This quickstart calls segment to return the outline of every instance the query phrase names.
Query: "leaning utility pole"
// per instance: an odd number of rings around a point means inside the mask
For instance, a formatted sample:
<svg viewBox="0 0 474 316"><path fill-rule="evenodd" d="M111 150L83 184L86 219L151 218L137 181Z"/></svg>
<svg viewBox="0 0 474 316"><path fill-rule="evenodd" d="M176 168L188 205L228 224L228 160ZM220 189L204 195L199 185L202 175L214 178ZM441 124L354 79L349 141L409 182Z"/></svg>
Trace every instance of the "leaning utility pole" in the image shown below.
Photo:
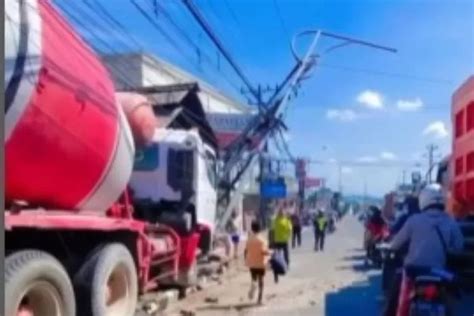
<svg viewBox="0 0 474 316"><path fill-rule="evenodd" d="M220 172L220 185L223 189L221 194L218 198L218 203L224 209L231 192L245 171L251 164L255 157L262 149L269 135L275 130L284 127L282 120L289 100L301 86L301 82L309 77L312 70L322 55L341 47L354 44L396 53L395 49L356 39L319 30L309 30L301 32L293 38L292 47L292 52L296 62L294 66L286 76L281 84L277 85L276 90L267 100L262 100L262 90L252 85L249 79L244 73L231 54L224 46L199 9L192 0L182 0L185 7L221 53L235 72L241 79L259 107L259 113L250 121L242 132L226 149L222 159L223 165ZM297 53L295 47L296 38L310 35L312 39L303 57ZM343 42L332 46L321 53L316 54L316 47L321 37L331 38ZM226 211L219 216L217 227L221 226L226 220L229 212ZM260 142L255 146L253 140Z"/></svg>

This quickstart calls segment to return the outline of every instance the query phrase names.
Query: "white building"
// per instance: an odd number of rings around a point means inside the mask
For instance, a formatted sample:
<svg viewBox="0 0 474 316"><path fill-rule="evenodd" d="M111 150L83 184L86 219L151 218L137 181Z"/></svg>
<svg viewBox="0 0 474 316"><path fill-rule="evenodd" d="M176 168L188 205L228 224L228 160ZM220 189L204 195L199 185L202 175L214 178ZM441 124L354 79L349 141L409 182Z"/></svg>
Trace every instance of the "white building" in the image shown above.
<svg viewBox="0 0 474 316"><path fill-rule="evenodd" d="M211 113L244 114L254 112L251 108L227 96L222 92L204 81L181 69L157 57L144 53L128 53L116 55L106 55L101 57L112 76L118 90L134 87L144 87L158 85L168 85L181 83L198 82L200 89L199 96L206 112Z"/></svg>

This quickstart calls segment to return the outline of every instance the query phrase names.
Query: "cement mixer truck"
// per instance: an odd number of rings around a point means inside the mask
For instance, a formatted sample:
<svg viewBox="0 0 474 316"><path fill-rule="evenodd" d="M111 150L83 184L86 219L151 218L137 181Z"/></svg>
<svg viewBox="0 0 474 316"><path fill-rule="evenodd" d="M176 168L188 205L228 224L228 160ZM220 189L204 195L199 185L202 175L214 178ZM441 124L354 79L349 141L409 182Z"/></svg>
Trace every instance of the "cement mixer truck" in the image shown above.
<svg viewBox="0 0 474 316"><path fill-rule="evenodd" d="M205 145L194 131L170 131L156 130L153 112L142 102L137 103L128 95L117 94L106 70L95 54L82 40L48 0L12 1L5 2L5 203L5 316L31 315L38 316L105 316L128 316L134 314L139 294L155 289L161 284L176 284L184 287L191 281L203 235L209 240L214 215L215 193L211 180L214 151ZM183 170L192 171L192 175L186 174Z"/></svg>

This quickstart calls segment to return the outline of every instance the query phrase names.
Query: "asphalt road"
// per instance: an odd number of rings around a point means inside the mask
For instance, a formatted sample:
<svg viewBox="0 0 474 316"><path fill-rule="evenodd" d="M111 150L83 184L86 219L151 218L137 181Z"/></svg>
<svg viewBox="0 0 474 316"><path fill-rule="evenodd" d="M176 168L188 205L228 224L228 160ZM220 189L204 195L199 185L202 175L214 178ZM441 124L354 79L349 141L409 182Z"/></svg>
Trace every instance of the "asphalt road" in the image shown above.
<svg viewBox="0 0 474 316"><path fill-rule="evenodd" d="M272 276L268 273L266 277L265 301L263 306L257 306L246 297L249 285L249 277L242 263L238 263L236 269L239 273L224 281L222 285L212 287L181 302L177 305L175 311L182 309L191 310L195 312L197 316L238 315L255 316L336 316L363 316L380 315L382 305L376 298L380 293L380 285L381 279L379 271L368 269L364 264L364 254L361 248L362 244L362 226L354 217L348 217L339 223L337 231L327 237L326 248L324 252L314 252L313 247L313 238L311 230L306 229L303 235L303 246L291 252L289 273L281 279L280 283L274 284ZM474 298L462 309L458 311L454 316L473 316L474 312L468 308L474 309ZM205 302L206 298L217 298L219 302L210 304ZM171 311L168 315L177 315Z"/></svg>

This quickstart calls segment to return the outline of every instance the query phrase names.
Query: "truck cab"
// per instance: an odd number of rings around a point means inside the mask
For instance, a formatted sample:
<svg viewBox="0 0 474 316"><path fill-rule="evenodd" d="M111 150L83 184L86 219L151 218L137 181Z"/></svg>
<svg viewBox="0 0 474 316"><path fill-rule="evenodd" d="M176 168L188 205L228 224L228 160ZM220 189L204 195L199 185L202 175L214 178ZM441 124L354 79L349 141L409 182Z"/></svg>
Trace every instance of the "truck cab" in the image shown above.
<svg viewBox="0 0 474 316"><path fill-rule="evenodd" d="M186 236L198 230L201 234L200 251L207 252L210 248L210 236L214 229L217 201L216 178L216 156L215 151L211 146L204 142L196 130L156 129L151 143L141 150L137 150L132 176L130 182L137 217L146 221L166 224L174 228L179 235Z"/></svg>

